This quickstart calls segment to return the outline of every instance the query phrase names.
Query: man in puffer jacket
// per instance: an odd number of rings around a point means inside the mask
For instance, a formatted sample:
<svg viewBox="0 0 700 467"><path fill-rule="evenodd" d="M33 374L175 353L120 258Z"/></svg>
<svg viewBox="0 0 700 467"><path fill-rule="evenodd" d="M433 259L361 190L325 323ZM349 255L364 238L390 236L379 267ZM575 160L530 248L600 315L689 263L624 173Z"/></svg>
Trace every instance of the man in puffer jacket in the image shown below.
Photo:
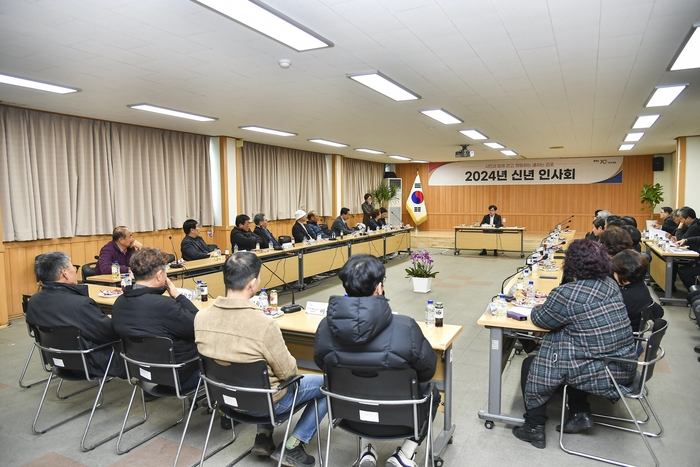
<svg viewBox="0 0 700 467"><path fill-rule="evenodd" d="M370 255L360 254L351 256L340 272L339 276L347 293L348 297L334 296L330 298L326 317L320 324L316 333L314 359L319 368L340 366L355 369L397 369L414 368L421 384L426 386L436 371L437 355L415 321L407 316L393 314L384 293L385 268L380 260ZM420 439L407 439L386 462L387 467L415 467L414 457L416 449L427 433L422 433ZM377 454L371 444L365 444L359 466L376 466ZM439 392L435 389L432 415L434 419L440 399ZM428 407L426 403L423 408L427 413Z"/></svg>

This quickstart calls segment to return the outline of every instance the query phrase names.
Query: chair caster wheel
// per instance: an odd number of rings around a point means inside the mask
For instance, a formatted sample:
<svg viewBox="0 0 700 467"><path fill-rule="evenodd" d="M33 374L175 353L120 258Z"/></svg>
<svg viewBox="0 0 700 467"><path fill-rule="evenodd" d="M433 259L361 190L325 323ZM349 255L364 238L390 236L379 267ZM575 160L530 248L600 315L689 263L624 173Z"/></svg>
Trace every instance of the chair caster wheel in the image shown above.
<svg viewBox="0 0 700 467"><path fill-rule="evenodd" d="M488 429L492 429L494 426L494 422L489 420L485 422L485 427Z"/></svg>
<svg viewBox="0 0 700 467"><path fill-rule="evenodd" d="M448 440L448 444L453 444L453 437L452 437Z"/></svg>
<svg viewBox="0 0 700 467"><path fill-rule="evenodd" d="M434 465L436 467L443 467L444 461L442 458L437 458L436 460L435 458Z"/></svg>

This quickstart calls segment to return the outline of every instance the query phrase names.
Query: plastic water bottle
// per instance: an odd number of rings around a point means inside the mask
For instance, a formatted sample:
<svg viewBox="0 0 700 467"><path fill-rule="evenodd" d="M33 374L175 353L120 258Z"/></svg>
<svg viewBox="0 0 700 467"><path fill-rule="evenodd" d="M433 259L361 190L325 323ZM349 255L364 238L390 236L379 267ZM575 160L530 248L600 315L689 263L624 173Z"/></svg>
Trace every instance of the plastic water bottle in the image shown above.
<svg viewBox="0 0 700 467"><path fill-rule="evenodd" d="M202 282L201 280L197 280L196 286L195 289L195 300L201 300L202 290Z"/></svg>
<svg viewBox="0 0 700 467"><path fill-rule="evenodd" d="M131 286L132 284L132 279L129 273L126 273L124 279L124 283L125 287L127 286Z"/></svg>
<svg viewBox="0 0 700 467"><path fill-rule="evenodd" d="M260 251L260 243L258 242L256 242L255 249L256 253L258 251Z"/></svg>
<svg viewBox="0 0 700 467"><path fill-rule="evenodd" d="M507 316L507 308L508 308L506 299L504 294L500 294L499 298L497 302L496 311L496 319L501 320L505 320Z"/></svg>
<svg viewBox="0 0 700 467"><path fill-rule="evenodd" d="M259 296L259 301L260 307L264 310L262 311L267 311L269 307L269 305L268 296L265 288L262 288L260 293Z"/></svg>
<svg viewBox="0 0 700 467"><path fill-rule="evenodd" d="M226 248L224 252L225 257L228 258L230 256L230 252L228 248Z"/></svg>
<svg viewBox="0 0 700 467"><path fill-rule="evenodd" d="M236 254L239 250L238 245L236 244L234 244L233 250L233 254Z"/></svg>
<svg viewBox="0 0 700 467"><path fill-rule="evenodd" d="M116 281L120 279L120 268L119 264L116 261L112 264L111 269L112 279Z"/></svg>
<svg viewBox="0 0 700 467"><path fill-rule="evenodd" d="M431 328L435 326L435 308L433 302L433 300L428 300L426 310L425 319L426 327Z"/></svg>
<svg viewBox="0 0 700 467"><path fill-rule="evenodd" d="M442 302L436 302L435 305L435 327L443 327L444 310Z"/></svg>
<svg viewBox="0 0 700 467"><path fill-rule="evenodd" d="M216 262L220 262L221 260L221 251L218 247L216 250Z"/></svg>
<svg viewBox="0 0 700 467"><path fill-rule="evenodd" d="M202 302L204 302L208 301L208 286L206 282L202 281L201 280L200 288L201 296L200 298Z"/></svg>

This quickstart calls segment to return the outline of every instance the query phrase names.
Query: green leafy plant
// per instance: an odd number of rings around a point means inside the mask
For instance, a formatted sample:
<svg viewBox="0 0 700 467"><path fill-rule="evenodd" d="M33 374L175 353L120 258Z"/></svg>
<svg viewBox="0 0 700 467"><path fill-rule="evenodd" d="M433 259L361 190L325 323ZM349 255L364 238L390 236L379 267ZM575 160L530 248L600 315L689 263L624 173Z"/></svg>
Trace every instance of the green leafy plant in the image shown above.
<svg viewBox="0 0 700 467"><path fill-rule="evenodd" d="M369 192L372 196L375 206L388 208L388 203L398 195L398 187L384 182L380 182L380 184Z"/></svg>
<svg viewBox="0 0 700 467"><path fill-rule="evenodd" d="M650 219L653 219L655 209L657 205L664 201L663 194L663 187L658 183L651 185L645 183L640 192L640 198L642 206L641 210L643 211L648 209L650 212Z"/></svg>
<svg viewBox="0 0 700 467"><path fill-rule="evenodd" d="M430 278L434 278L439 272L433 272L433 265L434 261L432 260L428 251L417 251L411 254L411 267L406 269L407 277Z"/></svg>

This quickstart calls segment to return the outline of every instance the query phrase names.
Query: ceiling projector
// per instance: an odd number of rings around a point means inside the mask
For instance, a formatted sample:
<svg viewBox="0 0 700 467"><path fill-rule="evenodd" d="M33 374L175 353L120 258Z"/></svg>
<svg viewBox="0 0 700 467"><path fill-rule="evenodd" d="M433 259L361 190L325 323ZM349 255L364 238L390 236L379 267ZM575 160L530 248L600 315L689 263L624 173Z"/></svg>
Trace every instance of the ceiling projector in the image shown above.
<svg viewBox="0 0 700 467"><path fill-rule="evenodd" d="M461 145L461 150L459 150L455 153L455 157L458 158L467 158L474 157L475 153L474 151L470 150L468 150L468 145Z"/></svg>

